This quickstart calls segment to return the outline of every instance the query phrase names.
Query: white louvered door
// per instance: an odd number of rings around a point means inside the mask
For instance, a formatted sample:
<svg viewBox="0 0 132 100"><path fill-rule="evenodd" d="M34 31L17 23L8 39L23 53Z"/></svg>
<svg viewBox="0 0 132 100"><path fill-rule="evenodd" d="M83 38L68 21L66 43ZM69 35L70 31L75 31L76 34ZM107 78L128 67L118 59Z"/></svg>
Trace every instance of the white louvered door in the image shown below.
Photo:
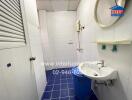
<svg viewBox="0 0 132 100"><path fill-rule="evenodd" d="M0 49L8 48L17 47L24 46L26 42L25 37L23 22L21 9L20 2L17 0L0 0Z"/></svg>
<svg viewBox="0 0 132 100"><path fill-rule="evenodd" d="M25 11L25 4L30 4L34 1L32 0L0 0L0 100L38 100L37 90L35 78L34 73L34 69L32 65L31 67L30 57L32 56L31 53L29 38L29 37L28 33L31 31L28 31L28 23L27 25L28 20L26 20L27 18L28 13L26 9ZM7 66L10 62L11 66ZM28 1L29 3L26 2ZM24 27L23 25L24 23Z"/></svg>

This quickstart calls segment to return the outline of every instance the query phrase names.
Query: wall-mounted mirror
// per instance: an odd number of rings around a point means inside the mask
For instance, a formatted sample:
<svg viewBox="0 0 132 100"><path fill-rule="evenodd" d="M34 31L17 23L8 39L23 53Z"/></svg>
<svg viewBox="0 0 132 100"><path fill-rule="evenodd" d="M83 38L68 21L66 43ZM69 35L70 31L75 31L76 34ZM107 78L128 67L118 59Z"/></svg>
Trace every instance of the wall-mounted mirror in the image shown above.
<svg viewBox="0 0 132 100"><path fill-rule="evenodd" d="M94 12L95 21L99 24L100 27L105 27L103 28L108 27L109 27L116 23L120 18L120 16L116 16L116 17L111 16L111 8L116 5L124 7L126 2L126 0L97 0L96 3L95 7Z"/></svg>

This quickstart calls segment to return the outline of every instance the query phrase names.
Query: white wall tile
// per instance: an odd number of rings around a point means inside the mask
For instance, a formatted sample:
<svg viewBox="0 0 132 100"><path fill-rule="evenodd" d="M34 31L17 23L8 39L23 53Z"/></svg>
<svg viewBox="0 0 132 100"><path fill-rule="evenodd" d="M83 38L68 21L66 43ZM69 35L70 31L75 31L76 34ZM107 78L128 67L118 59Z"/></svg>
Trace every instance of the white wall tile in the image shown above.
<svg viewBox="0 0 132 100"><path fill-rule="evenodd" d="M53 63L55 64L60 62L61 65L62 62L67 63L72 63L77 62L76 45L76 41L75 36L76 34L75 29L76 13L75 11L65 11L51 12L47 12L45 16L42 11L39 12L41 12L40 16L41 30L43 45L44 57L47 63ZM54 66L50 66L46 68L48 69L56 68L61 67L58 64L53 67ZM72 42L74 43L70 45L67 43ZM46 42L44 41L49 40ZM63 67L65 67L66 66L61 66ZM45 45L46 43L47 47ZM47 26L46 24L47 21ZM44 39L47 38L46 40ZM45 21L44 19L45 17ZM47 35L44 35L45 34Z"/></svg>

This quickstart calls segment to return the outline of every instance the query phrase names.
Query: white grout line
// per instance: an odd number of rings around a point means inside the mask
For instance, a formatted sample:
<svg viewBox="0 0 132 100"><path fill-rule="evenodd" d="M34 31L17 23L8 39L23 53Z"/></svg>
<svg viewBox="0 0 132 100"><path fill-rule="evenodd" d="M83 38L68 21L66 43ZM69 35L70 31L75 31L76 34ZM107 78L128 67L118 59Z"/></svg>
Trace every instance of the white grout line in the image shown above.
<svg viewBox="0 0 132 100"><path fill-rule="evenodd" d="M73 88L69 88L68 84L73 84L74 83L69 83L68 80L68 79L72 79L73 81L73 77L71 78L67 78L67 75L70 75L68 74L66 74L66 77L65 79L62 79L61 76L63 74L60 74L60 78L59 81L60 79L60 84L56 84L54 83L55 81L56 76L54 77L53 84L51 85L46 85L48 86L52 86L52 87L51 91L45 91L47 92L51 92L51 94L50 99L46 99L48 100L55 99L57 98L52 98L53 93L52 95L53 91L59 91L60 92L60 96L58 97L59 99L68 97L69 99L70 100L70 97L75 97L73 96L69 96L69 90L71 89L75 89ZM63 90L68 90L68 96L64 97L61 97L61 91ZM54 86L55 85L60 85L60 89L58 90L53 90ZM61 89L61 85L63 84L67 84L67 89ZM61 80L67 80L67 82L65 83L61 83Z"/></svg>

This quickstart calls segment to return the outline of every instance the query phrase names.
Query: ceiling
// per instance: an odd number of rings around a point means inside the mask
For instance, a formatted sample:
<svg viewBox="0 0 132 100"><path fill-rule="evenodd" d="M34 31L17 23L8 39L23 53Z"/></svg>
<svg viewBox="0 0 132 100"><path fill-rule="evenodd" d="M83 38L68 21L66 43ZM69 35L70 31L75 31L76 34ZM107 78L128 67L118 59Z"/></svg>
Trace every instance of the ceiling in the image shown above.
<svg viewBox="0 0 132 100"><path fill-rule="evenodd" d="M37 0L37 5L39 10L55 11L76 11L79 3L81 1L79 0Z"/></svg>

